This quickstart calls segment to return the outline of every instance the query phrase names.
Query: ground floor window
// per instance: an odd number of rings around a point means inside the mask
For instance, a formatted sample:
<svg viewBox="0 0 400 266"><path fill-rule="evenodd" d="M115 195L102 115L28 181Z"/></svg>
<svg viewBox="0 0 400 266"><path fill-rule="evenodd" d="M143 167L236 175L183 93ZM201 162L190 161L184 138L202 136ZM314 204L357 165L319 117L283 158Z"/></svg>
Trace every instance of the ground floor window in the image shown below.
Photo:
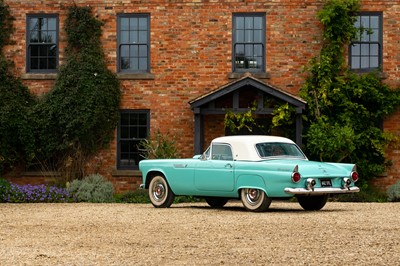
<svg viewBox="0 0 400 266"><path fill-rule="evenodd" d="M139 161L143 159L140 149L139 145L141 141L147 138L149 134L150 123L150 114L149 110L120 110L120 118L117 131L117 139L118 143L117 148L117 169L138 169L138 165Z"/></svg>

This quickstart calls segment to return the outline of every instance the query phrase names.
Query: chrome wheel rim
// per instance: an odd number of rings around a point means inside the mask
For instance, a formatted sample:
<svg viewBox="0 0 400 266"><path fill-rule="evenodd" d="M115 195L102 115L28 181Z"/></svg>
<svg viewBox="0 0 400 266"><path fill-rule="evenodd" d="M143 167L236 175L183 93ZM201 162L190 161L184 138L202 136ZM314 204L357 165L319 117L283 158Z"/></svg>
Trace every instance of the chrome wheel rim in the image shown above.
<svg viewBox="0 0 400 266"><path fill-rule="evenodd" d="M166 194L166 189L163 183L159 182L155 184L152 190L152 194L154 199L157 201L162 201L164 198Z"/></svg>
<svg viewBox="0 0 400 266"><path fill-rule="evenodd" d="M246 199L248 203L252 205L256 205L259 201L262 195L260 191L261 190L255 189L247 189L246 194Z"/></svg>

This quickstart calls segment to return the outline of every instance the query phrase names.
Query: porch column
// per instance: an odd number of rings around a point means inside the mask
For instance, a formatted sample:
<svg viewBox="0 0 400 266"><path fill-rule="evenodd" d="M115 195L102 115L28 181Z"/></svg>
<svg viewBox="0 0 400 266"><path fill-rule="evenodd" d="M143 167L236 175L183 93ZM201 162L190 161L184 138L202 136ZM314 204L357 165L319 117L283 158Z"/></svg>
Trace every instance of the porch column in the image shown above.
<svg viewBox="0 0 400 266"><path fill-rule="evenodd" d="M299 111L297 111L296 118L296 144L301 147L302 143L302 114L301 109L299 113ZM295 108L298 109L300 108Z"/></svg>
<svg viewBox="0 0 400 266"><path fill-rule="evenodd" d="M202 150L204 137L203 134L203 117L200 112L200 108L194 108L194 154L201 154Z"/></svg>

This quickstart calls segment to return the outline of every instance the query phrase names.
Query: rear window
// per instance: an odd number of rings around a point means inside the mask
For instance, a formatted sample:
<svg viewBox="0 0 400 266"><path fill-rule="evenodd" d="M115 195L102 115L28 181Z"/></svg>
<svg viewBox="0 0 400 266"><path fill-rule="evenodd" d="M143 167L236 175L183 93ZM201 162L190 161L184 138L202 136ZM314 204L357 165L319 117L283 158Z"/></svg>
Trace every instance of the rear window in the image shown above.
<svg viewBox="0 0 400 266"><path fill-rule="evenodd" d="M267 142L269 143L260 143L256 144L256 148L258 153L261 158L278 157L294 157L302 159L306 159L305 155L303 153L298 146L292 143L271 143Z"/></svg>

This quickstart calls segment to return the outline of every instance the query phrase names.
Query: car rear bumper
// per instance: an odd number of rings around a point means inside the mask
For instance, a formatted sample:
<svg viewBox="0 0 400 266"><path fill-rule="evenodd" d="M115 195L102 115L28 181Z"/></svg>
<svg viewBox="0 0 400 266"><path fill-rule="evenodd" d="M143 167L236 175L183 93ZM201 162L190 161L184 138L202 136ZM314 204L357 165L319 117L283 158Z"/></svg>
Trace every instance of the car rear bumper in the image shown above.
<svg viewBox="0 0 400 266"><path fill-rule="evenodd" d="M314 188L313 190L309 189L301 188L286 188L283 190L287 193L295 195L313 195L334 194L340 194L355 193L360 191L359 187L353 186L355 187L345 188Z"/></svg>

